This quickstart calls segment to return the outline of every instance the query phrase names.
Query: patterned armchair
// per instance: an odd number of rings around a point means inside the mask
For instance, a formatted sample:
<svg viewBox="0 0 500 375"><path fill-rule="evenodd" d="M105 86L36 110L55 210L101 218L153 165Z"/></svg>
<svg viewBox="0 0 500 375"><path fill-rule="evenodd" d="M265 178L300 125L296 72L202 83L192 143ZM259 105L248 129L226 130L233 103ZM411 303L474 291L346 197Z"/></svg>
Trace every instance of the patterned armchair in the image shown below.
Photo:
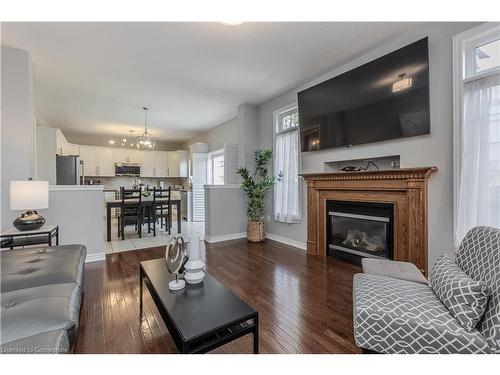
<svg viewBox="0 0 500 375"><path fill-rule="evenodd" d="M472 279L484 282L489 290L489 299L486 311L477 326L470 333L462 327L428 285L384 276L365 274L355 274L353 284L354 335L357 347L383 353L500 353L500 229L485 227L476 227L467 233L460 246L456 256L456 264Z"/></svg>

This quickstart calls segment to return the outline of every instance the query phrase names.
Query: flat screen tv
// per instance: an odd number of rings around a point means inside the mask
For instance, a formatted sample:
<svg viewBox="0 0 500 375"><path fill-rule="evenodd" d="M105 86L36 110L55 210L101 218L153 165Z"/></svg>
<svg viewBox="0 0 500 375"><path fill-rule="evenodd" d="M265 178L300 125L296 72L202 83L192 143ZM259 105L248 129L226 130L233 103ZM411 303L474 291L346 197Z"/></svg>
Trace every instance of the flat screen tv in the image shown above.
<svg viewBox="0 0 500 375"><path fill-rule="evenodd" d="M428 58L428 39L425 38L352 70L309 88L298 93L298 104L301 139L301 148L303 152L350 146L399 138L430 134Z"/></svg>

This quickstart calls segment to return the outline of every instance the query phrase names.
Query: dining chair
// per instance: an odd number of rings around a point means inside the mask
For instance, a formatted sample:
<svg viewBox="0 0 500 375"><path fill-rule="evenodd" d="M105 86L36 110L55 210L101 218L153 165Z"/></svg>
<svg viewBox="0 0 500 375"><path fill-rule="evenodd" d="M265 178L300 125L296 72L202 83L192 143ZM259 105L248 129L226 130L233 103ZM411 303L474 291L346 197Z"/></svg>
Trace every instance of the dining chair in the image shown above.
<svg viewBox="0 0 500 375"><path fill-rule="evenodd" d="M143 213L141 201L142 201L142 197L141 190L127 189L121 186L120 191L121 202L120 211L120 215L118 221L118 234L123 240L125 239L124 230L126 225L135 225L135 229L138 233L140 239L142 236L142 231Z"/></svg>
<svg viewBox="0 0 500 375"><path fill-rule="evenodd" d="M156 224L159 219L160 221L160 228L163 227L163 221L165 218L165 224L169 234L171 234L171 227L169 211L171 206L171 187L168 187L168 189L161 189L153 188L153 201L151 209L152 218L153 226L153 236L156 236Z"/></svg>

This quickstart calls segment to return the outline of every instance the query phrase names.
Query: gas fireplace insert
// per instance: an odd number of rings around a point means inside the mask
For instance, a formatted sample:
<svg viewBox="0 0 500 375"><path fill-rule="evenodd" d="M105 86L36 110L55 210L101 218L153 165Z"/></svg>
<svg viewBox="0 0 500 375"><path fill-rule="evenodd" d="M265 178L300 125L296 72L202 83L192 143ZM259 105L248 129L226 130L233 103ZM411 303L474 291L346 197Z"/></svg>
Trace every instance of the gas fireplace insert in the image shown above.
<svg viewBox="0 0 500 375"><path fill-rule="evenodd" d="M393 205L384 203L337 201L327 201L327 233L328 237L327 246L327 254L341 259L359 264L362 257L368 257L393 259Z"/></svg>

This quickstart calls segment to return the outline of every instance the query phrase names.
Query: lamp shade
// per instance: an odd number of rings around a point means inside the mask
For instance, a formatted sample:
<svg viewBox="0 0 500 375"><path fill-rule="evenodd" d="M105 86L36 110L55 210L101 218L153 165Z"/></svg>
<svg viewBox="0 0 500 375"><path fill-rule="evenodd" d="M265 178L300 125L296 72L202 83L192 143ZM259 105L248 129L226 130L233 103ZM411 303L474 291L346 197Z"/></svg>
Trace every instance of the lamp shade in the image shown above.
<svg viewBox="0 0 500 375"><path fill-rule="evenodd" d="M10 206L11 210L48 209L49 192L48 189L48 181L10 181Z"/></svg>

